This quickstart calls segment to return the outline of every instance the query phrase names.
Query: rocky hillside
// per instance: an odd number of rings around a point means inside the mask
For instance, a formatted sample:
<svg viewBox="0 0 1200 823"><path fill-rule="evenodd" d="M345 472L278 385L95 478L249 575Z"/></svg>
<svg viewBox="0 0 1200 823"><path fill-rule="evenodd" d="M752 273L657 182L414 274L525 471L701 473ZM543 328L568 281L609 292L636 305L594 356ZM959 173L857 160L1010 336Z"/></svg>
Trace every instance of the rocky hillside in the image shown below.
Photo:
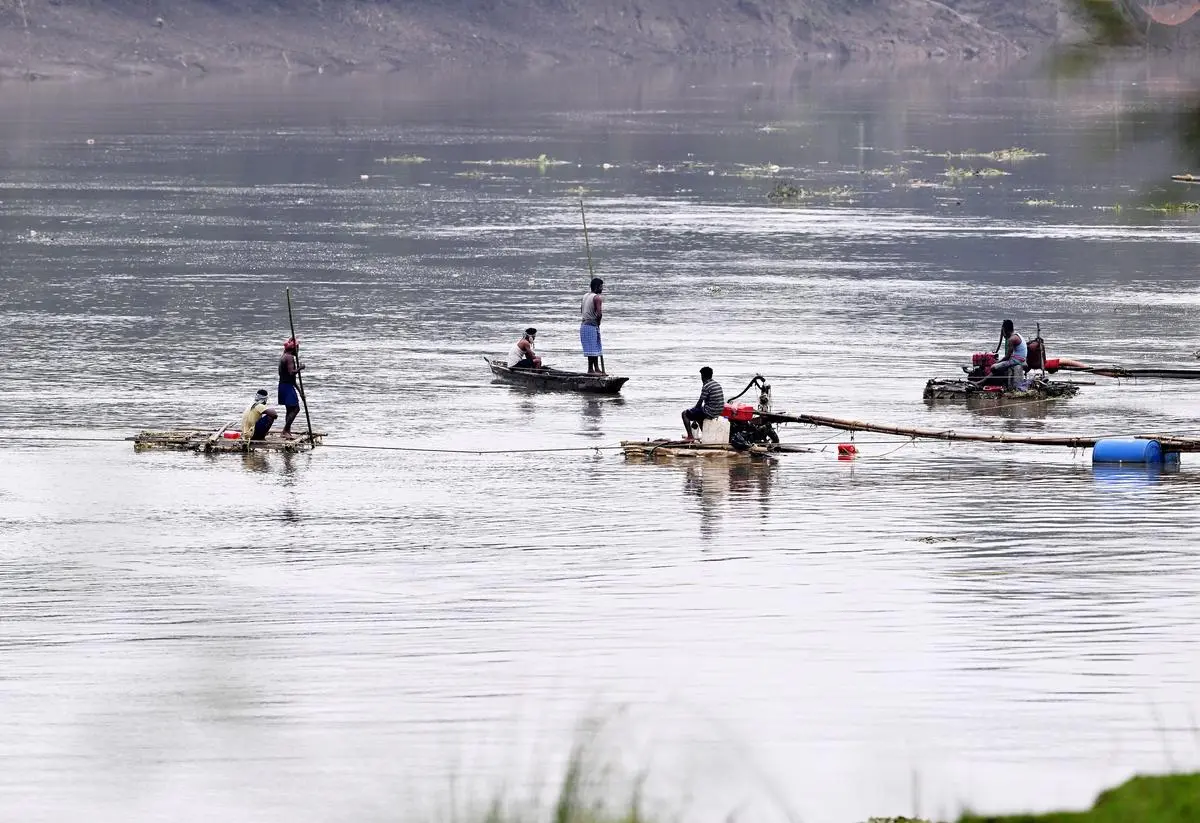
<svg viewBox="0 0 1200 823"><path fill-rule="evenodd" d="M376 72L395 68L499 63L526 66L581 62L654 62L698 58L763 57L820 60L872 57L961 60L1021 55L1055 40L1058 24L1056 0L0 0L0 76L27 78L173 72L270 71Z"/></svg>

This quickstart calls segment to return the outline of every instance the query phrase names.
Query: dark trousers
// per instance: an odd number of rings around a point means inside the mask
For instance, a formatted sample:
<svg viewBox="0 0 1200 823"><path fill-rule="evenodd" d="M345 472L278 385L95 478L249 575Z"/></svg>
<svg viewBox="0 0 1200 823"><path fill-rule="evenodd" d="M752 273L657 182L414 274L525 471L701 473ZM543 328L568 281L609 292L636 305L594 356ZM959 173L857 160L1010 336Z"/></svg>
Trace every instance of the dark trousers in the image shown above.
<svg viewBox="0 0 1200 823"><path fill-rule="evenodd" d="M263 414L256 423L254 429L251 440L264 440L267 434L275 422L275 416Z"/></svg>

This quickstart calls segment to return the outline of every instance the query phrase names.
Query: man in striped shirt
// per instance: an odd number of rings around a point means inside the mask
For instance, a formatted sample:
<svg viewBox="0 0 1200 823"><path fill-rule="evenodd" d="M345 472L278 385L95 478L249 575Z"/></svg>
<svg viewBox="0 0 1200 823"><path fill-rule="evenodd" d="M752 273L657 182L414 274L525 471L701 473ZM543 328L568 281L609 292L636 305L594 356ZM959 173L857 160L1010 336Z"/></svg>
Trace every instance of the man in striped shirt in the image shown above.
<svg viewBox="0 0 1200 823"><path fill-rule="evenodd" d="M703 383L701 394L696 405L682 413L682 418L686 433L685 440L694 440L692 423L702 426L704 421L720 417L724 408L724 396L722 387L713 378L713 370L707 366L700 369L700 373Z"/></svg>

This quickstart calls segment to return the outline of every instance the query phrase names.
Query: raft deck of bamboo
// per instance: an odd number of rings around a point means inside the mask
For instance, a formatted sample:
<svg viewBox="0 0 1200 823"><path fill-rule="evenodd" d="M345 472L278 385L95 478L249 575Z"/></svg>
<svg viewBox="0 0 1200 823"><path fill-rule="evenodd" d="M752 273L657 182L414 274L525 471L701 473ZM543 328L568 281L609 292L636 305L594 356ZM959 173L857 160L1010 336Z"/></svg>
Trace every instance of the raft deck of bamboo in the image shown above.
<svg viewBox="0 0 1200 823"><path fill-rule="evenodd" d="M263 441L242 441L240 435L236 438L226 438L222 429L181 428L169 430L151 430L143 431L128 439L133 442L135 450L159 449L205 453L244 453L248 451L300 452L309 450L322 443L326 433L316 430L310 440L308 430L294 430L295 439L285 439L275 432L270 432Z"/></svg>
<svg viewBox="0 0 1200 823"><path fill-rule="evenodd" d="M706 444L694 441L657 439L641 441L621 441L621 448L626 458L646 460L684 458L710 459L715 458L756 458L776 454L808 452L812 449L784 444L756 444L745 450L738 450L727 444Z"/></svg>

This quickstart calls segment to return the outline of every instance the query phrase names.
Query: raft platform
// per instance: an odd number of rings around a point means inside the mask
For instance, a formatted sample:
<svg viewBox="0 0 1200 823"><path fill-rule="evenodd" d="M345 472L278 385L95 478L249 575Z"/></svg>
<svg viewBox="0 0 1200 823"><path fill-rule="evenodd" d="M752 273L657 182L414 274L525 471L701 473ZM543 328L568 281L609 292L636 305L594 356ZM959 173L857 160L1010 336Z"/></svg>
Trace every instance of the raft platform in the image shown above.
<svg viewBox="0 0 1200 823"><path fill-rule="evenodd" d="M753 459L777 454L806 453L814 450L803 447L772 443L751 445L748 449L739 450L728 444L707 444L696 441L657 439L641 441L621 441L620 445L626 458L638 460L673 459L679 458L690 459Z"/></svg>
<svg viewBox="0 0 1200 823"><path fill-rule="evenodd" d="M327 432L314 431L310 439L308 430L294 430L294 439L285 439L275 432L270 432L264 440L246 442L241 439L240 431L231 427L221 428L183 428L168 430L146 430L126 439L133 442L135 451L158 449L204 453L245 453L251 451L269 451L293 453L307 451L322 443ZM235 437L226 437L226 433L238 435Z"/></svg>
<svg viewBox="0 0 1200 823"><path fill-rule="evenodd" d="M1072 397L1079 391L1079 384L1070 382L1039 380L1032 381L1027 389L982 387L968 380L960 379L929 379L924 389L923 399L927 401L969 401L977 404L991 402L1033 402Z"/></svg>

